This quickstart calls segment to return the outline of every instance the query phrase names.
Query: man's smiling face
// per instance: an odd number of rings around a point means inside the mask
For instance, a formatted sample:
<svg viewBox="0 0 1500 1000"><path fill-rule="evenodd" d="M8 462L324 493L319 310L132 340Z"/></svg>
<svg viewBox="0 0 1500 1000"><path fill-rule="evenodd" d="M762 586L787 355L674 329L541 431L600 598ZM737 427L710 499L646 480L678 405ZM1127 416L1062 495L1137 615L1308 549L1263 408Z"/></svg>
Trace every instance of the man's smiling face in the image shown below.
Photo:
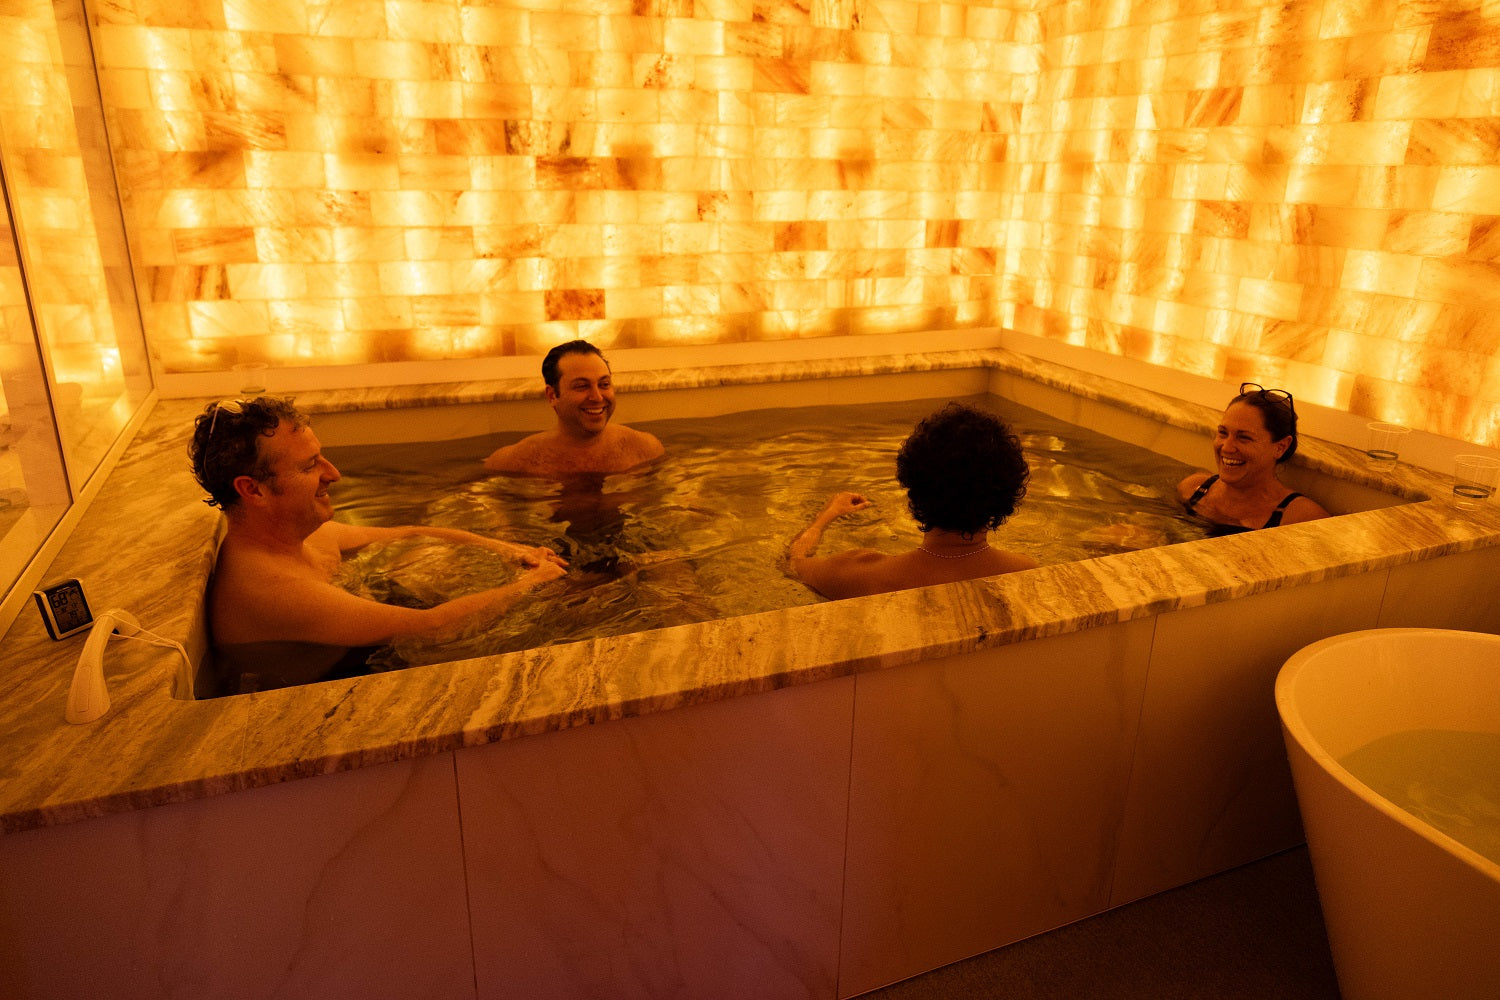
<svg viewBox="0 0 1500 1000"><path fill-rule="evenodd" d="M600 356L589 353L576 353L563 356L559 361L558 388L546 387L547 397L558 418L561 429L570 436L584 438L596 436L604 431L613 413L615 404L610 368Z"/></svg>

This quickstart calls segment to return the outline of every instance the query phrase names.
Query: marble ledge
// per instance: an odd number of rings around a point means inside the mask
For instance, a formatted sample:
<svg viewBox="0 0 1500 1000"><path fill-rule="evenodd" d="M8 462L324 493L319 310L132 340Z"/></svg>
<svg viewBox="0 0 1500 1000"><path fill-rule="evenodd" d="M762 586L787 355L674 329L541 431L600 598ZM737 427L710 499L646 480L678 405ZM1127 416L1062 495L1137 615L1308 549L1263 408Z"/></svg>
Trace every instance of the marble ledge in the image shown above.
<svg viewBox="0 0 1500 1000"><path fill-rule="evenodd" d="M651 392L922 371L935 371L992 366L995 355L1021 360L1023 356L1004 351L967 350L759 364L742 364L639 371L621 370L614 373L615 386L623 393ZM510 379L295 392L298 405L310 413L338 412L494 402L534 400L542 397L540 378Z"/></svg>
<svg viewBox="0 0 1500 1000"><path fill-rule="evenodd" d="M1319 522L1056 565L1012 575L415 668L372 676L199 702L172 698L170 657L156 648L111 642L106 662L113 707L106 717L86 727L65 724L62 709L83 637L52 643L35 614L20 615L2 641L10 695L0 705L0 831L8 833L642 714L998 646L1500 544L1500 508L1463 513L1441 499L1362 511ZM185 459L186 430L203 401L159 402L53 565L53 573L83 578L97 608L127 606L150 628L185 642L201 632L201 596L210 568L218 514L202 504ZM847 360L794 368L838 375L938 366L1011 365L1035 377L1064 379L1072 392L1119 395L1119 384L992 351L897 360ZM630 391L711 378L773 378L783 365L631 375ZM1129 389L1130 404L1191 426L1218 416ZM397 406L425 398L461 398L471 390L415 388L384 393ZM298 394L308 409L344 405L344 393L326 394ZM1326 461L1360 464L1330 444Z"/></svg>
<svg viewBox="0 0 1500 1000"><path fill-rule="evenodd" d="M1000 348L948 351L636 371L622 370L615 373L615 386L626 394L836 378L983 368L1014 374L1085 399L1106 403L1168 426L1210 434L1222 411L1174 398L1062 365ZM510 379L295 392L298 405L311 414L534 400L542 397L539 379ZM1446 487L1429 473L1403 464L1392 471L1371 472L1362 452L1309 437L1299 448L1298 464L1410 500L1424 500Z"/></svg>

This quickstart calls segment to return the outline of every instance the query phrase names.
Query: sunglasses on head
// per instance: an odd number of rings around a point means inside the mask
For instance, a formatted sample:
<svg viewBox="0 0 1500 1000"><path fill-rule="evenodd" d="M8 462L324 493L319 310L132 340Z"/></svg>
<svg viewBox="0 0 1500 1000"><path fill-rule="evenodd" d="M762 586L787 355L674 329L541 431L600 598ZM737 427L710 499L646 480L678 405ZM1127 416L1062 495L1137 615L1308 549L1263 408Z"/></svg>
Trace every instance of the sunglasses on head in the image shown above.
<svg viewBox="0 0 1500 1000"><path fill-rule="evenodd" d="M1283 404L1295 414L1295 409L1292 395L1284 389L1268 389L1257 383L1245 382L1239 386L1239 395L1244 396L1256 393L1278 404Z"/></svg>
<svg viewBox="0 0 1500 1000"><path fill-rule="evenodd" d="M226 412L233 416L243 413L246 401L241 399L226 399L215 402L207 438L212 438L215 429L218 416L221 411Z"/></svg>

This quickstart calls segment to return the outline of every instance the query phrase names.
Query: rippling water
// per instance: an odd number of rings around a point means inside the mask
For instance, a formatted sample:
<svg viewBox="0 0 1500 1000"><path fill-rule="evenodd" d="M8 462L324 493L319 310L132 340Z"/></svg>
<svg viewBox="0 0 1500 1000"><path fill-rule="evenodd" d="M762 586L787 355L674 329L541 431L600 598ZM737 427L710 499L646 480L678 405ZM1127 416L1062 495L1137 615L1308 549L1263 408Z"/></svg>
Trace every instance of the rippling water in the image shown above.
<svg viewBox="0 0 1500 1000"><path fill-rule="evenodd" d="M333 489L338 519L349 523L442 525L555 548L572 563L568 576L530 594L495 627L436 647L409 643L376 655L386 669L818 603L822 599L785 575L785 548L836 491L854 490L874 499L874 508L839 520L825 534L820 553L858 546L898 553L920 540L894 475L895 454L916 422L948 401L935 399L894 403L771 409L715 417L632 423L659 436L668 450L662 460L630 473L563 485L554 481L490 475L479 463L493 449L524 436L511 434L435 443L327 448L344 477ZM1051 564L1204 537L1203 526L1183 513L1173 487L1192 467L994 397L983 395L965 401L1000 413L1021 437L1033 475L1019 512L993 536L994 543ZM385 601L421 606L509 581L517 570L487 551L415 539L378 548L348 560L341 581L349 589ZM629 396L621 398L620 413L629 423Z"/></svg>

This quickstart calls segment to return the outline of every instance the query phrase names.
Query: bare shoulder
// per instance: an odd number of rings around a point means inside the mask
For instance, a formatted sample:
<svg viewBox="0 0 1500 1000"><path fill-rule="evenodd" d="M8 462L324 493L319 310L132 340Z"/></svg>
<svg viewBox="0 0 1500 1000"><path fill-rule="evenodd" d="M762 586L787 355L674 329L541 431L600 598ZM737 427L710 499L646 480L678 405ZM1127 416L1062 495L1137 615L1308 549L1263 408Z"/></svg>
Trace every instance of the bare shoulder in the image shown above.
<svg viewBox="0 0 1500 1000"><path fill-rule="evenodd" d="M1036 568L1041 565L1036 559L1023 553L1006 550L999 553L1003 567L999 572L1008 573Z"/></svg>
<svg viewBox="0 0 1500 1000"><path fill-rule="evenodd" d="M548 432L537 432L515 443L498 448L483 460L483 466L490 471L506 473L524 473L532 471L539 461L545 450Z"/></svg>
<svg viewBox="0 0 1500 1000"><path fill-rule="evenodd" d="M244 543L231 533L223 541L218 549L214 570L215 585L239 586L241 582L255 579L269 573L276 573L280 570L282 561L259 547Z"/></svg>
<svg viewBox="0 0 1500 1000"><path fill-rule="evenodd" d="M604 433L585 442L572 442L552 431L539 432L493 452L482 463L487 470L504 474L530 476L555 476L582 473L619 473L664 454L664 447L654 435L621 425L610 425Z"/></svg>
<svg viewBox="0 0 1500 1000"><path fill-rule="evenodd" d="M1186 501L1212 474L1206 471L1198 471L1189 475L1180 481L1177 488L1180 499Z"/></svg>
<svg viewBox="0 0 1500 1000"><path fill-rule="evenodd" d="M308 567L294 560L280 557L252 545L238 545L231 536L220 546L211 583L210 608L211 627L216 643L233 643L255 641L265 638L266 624L282 616L291 602L305 599L307 589L318 582L309 576Z"/></svg>
<svg viewBox="0 0 1500 1000"><path fill-rule="evenodd" d="M659 439L653 434L623 425L617 425L615 429L620 432L619 440L623 451L637 462L643 462L661 456L665 450Z"/></svg>
<svg viewBox="0 0 1500 1000"><path fill-rule="evenodd" d="M216 645L275 641L329 643L336 645L357 645L337 637L339 628L376 602L348 592L332 582L332 575L341 560L335 531L325 532L321 528L306 540L300 557L226 539L219 552L210 595L210 627Z"/></svg>
<svg viewBox="0 0 1500 1000"><path fill-rule="evenodd" d="M1316 501L1304 495L1296 498L1288 505L1281 524L1290 524L1330 517L1332 515Z"/></svg>
<svg viewBox="0 0 1500 1000"><path fill-rule="evenodd" d="M791 559L792 573L805 584L829 599L842 599L873 594L896 588L889 585L887 570L893 557L873 549L851 549L827 556L805 556Z"/></svg>

